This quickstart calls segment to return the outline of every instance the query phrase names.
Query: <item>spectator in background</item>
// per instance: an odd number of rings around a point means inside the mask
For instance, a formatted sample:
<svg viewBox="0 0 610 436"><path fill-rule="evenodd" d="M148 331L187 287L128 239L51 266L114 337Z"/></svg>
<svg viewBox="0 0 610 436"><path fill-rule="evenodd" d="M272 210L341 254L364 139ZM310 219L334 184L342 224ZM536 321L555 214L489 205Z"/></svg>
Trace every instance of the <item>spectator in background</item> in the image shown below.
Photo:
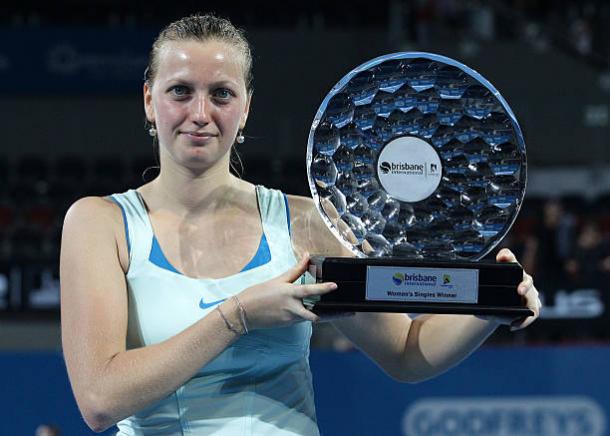
<svg viewBox="0 0 610 436"><path fill-rule="evenodd" d="M492 41L495 37L495 13L493 7L485 1L478 0L470 2L470 34L478 40L487 42Z"/></svg>
<svg viewBox="0 0 610 436"><path fill-rule="evenodd" d="M571 23L570 33L572 46L580 55L586 56L591 54L592 50L593 38L591 26L587 20L579 18Z"/></svg>
<svg viewBox="0 0 610 436"><path fill-rule="evenodd" d="M573 254L565 261L565 269L568 280L573 283L582 286L596 285L604 282L604 276L610 273L610 247L608 241L603 238L597 225L594 221L588 220L584 224L577 238Z"/></svg>
<svg viewBox="0 0 610 436"><path fill-rule="evenodd" d="M543 207L543 213L542 220L535 232L535 241L531 242L535 245L535 253L534 258L535 270L541 278L540 280L545 283L556 283L564 278L564 268L565 260L571 255L573 246L575 220L574 216L566 211L559 200L555 199L549 199Z"/></svg>
<svg viewBox="0 0 610 436"><path fill-rule="evenodd" d="M54 425L50 424L42 424L37 427L35 432L35 436L59 436L62 434L61 433L58 427Z"/></svg>

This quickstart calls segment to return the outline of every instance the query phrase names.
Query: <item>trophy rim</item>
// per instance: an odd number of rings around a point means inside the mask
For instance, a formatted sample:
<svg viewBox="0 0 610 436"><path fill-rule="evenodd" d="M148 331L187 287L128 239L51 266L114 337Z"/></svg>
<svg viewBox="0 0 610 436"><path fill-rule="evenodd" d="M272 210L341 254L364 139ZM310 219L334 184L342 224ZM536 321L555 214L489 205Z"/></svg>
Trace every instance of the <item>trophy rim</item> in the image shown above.
<svg viewBox="0 0 610 436"><path fill-rule="evenodd" d="M518 148L522 157L522 163L520 167L522 174L519 180L522 185L521 192L511 217L506 222L499 236L494 237L486 243L481 251L468 257L459 257L458 261L479 261L490 253L506 236L514 224L522 206L527 186L527 161L525 140L521 128L511 107L494 85L477 71L456 60L440 54L420 51L402 51L379 56L363 63L348 72L333 86L323 100L315 114L308 136L306 156L306 169L309 186L316 209L333 235L339 240L341 244L356 256L362 258L371 258L353 244L346 240L329 218L322 207L317 187L311 173L311 167L314 151L314 135L324 115L329 102L334 96L341 92L354 76L387 61L409 59L425 59L456 67L485 87L501 105L511 123ZM395 199L401 203L405 201ZM397 256L386 256L392 258ZM389 193L389 197L393 198Z"/></svg>

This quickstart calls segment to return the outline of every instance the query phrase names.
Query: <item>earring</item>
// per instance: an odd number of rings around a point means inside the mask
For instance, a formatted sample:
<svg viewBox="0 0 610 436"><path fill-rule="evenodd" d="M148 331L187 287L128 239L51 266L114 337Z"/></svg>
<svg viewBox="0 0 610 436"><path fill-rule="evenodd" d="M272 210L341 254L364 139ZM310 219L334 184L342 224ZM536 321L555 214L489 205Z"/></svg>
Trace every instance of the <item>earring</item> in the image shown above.
<svg viewBox="0 0 610 436"><path fill-rule="evenodd" d="M243 131L240 129L236 138L236 142L240 144L241 144L245 141L245 137L243 135Z"/></svg>
<svg viewBox="0 0 610 436"><path fill-rule="evenodd" d="M157 135L157 131L155 127L151 127L148 131L148 133L151 137L155 137Z"/></svg>

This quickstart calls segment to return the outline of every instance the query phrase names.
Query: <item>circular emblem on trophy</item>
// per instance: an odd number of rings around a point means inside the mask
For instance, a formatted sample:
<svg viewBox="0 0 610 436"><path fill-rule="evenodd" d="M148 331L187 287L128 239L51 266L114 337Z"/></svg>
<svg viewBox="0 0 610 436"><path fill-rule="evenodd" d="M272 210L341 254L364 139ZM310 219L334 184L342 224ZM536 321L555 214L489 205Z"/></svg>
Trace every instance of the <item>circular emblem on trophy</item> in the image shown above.
<svg viewBox="0 0 610 436"><path fill-rule="evenodd" d="M307 167L310 189L319 211L331 230L352 252L361 257L389 257L440 260L479 260L495 247L509 230L517 215L525 193L526 171L525 145L521 131L513 112L497 90L477 72L454 60L440 55L418 52L404 52L379 57L357 67L340 80L324 99L313 121L308 140Z"/></svg>

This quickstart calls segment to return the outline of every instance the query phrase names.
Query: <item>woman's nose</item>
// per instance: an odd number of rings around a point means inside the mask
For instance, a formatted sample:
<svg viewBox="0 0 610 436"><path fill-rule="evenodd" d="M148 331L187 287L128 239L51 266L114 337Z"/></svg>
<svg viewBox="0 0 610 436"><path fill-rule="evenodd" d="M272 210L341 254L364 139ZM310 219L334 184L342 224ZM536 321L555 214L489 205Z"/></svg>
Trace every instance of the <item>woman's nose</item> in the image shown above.
<svg viewBox="0 0 610 436"><path fill-rule="evenodd" d="M198 124L207 124L209 121L209 103L207 100L205 95L199 95L193 99L192 104L191 116L194 122Z"/></svg>

